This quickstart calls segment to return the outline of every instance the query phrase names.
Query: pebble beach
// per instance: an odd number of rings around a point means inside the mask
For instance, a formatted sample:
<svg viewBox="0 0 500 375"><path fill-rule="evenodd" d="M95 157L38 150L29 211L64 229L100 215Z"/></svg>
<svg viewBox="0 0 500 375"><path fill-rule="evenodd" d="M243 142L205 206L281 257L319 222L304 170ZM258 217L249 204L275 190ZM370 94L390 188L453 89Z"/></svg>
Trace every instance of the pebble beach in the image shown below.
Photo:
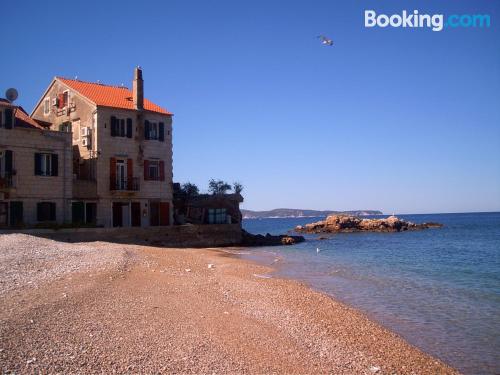
<svg viewBox="0 0 500 375"><path fill-rule="evenodd" d="M218 373L357 374L457 374L456 370L410 345L399 336L367 318L364 314L324 294L314 291L302 283L268 276L273 269L241 259L235 254L242 249L179 249L97 242L70 244L22 234L0 235L0 368L3 373L83 373L94 372L167 373Z"/></svg>

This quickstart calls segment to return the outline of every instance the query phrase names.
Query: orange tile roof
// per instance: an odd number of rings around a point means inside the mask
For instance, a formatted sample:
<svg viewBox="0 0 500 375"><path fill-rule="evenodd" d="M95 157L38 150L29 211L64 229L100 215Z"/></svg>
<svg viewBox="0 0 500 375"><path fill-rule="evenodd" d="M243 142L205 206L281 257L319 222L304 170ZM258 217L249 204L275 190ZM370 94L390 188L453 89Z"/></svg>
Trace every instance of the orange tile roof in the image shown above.
<svg viewBox="0 0 500 375"><path fill-rule="evenodd" d="M46 129L38 123L26 113L22 107L18 106L16 111L15 112L15 120L16 118L15 126L18 127L26 127L30 128L31 127L39 129Z"/></svg>
<svg viewBox="0 0 500 375"><path fill-rule="evenodd" d="M15 122L16 127L28 128L45 129L50 127L50 123L36 120L30 117L23 107L15 105L11 103L7 100L3 98L0 98L0 107L7 107L11 108L14 112Z"/></svg>
<svg viewBox="0 0 500 375"><path fill-rule="evenodd" d="M60 77L55 77L57 79L87 98L98 106L102 106L126 109L134 110L132 91L125 87L111 86L98 83L86 82L78 80L68 79ZM172 115L172 113L144 98L144 109L148 111L154 112L167 115Z"/></svg>

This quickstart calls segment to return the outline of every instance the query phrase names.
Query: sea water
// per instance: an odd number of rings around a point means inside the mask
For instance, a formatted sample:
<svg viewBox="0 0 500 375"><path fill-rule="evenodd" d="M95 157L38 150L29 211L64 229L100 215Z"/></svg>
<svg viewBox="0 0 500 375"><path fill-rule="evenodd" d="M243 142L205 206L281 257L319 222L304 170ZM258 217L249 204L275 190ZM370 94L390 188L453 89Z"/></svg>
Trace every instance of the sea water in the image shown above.
<svg viewBox="0 0 500 375"><path fill-rule="evenodd" d="M324 292L363 311L371 318L399 334L412 344L448 363L466 374L500 374L500 213L465 213L461 214L397 215L404 219L418 223L431 221L444 224L443 228L397 233L350 233L322 235L306 235L306 242L292 246L256 248L247 257L262 261L270 257L280 260L273 265L278 276L299 279ZM283 219L249 219L243 221L243 228L252 233L283 234L297 226L325 218L287 218ZM328 239L318 239L324 235Z"/></svg>

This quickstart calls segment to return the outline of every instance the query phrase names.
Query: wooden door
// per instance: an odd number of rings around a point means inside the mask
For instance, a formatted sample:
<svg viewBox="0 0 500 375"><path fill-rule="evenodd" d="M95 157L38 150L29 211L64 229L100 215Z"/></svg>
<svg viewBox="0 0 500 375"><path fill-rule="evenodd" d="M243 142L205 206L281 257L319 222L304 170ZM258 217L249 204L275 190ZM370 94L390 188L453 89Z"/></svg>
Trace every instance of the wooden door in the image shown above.
<svg viewBox="0 0 500 375"><path fill-rule="evenodd" d="M170 216L169 209L169 203L167 202L161 202L160 205L160 224L161 226L165 226L169 225L169 220Z"/></svg>
<svg viewBox="0 0 500 375"><path fill-rule="evenodd" d="M122 219L122 204L114 201L112 209L113 211L113 227L119 227L123 226Z"/></svg>
<svg viewBox="0 0 500 375"><path fill-rule="evenodd" d="M132 221L131 225L135 227L140 227L141 225L141 207L140 202L132 202L131 205L131 221Z"/></svg>
<svg viewBox="0 0 500 375"><path fill-rule="evenodd" d="M23 225L23 202L21 201L14 201L10 202L10 226L13 227L19 227Z"/></svg>

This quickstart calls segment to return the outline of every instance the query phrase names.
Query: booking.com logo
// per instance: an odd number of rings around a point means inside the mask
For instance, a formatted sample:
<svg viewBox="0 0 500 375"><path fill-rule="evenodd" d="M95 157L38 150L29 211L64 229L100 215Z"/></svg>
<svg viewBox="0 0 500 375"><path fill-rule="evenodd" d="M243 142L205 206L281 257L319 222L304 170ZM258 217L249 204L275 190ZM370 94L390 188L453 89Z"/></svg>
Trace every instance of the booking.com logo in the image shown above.
<svg viewBox="0 0 500 375"><path fill-rule="evenodd" d="M430 28L434 31L441 31L446 27L453 28L490 27L491 20L489 14L455 14L447 16L445 22L445 16L442 14L420 14L418 10L411 12L404 10L399 14L385 15L387 14L378 14L373 10L365 10L364 15L365 27L369 28L377 26L383 28L387 27L404 28Z"/></svg>

